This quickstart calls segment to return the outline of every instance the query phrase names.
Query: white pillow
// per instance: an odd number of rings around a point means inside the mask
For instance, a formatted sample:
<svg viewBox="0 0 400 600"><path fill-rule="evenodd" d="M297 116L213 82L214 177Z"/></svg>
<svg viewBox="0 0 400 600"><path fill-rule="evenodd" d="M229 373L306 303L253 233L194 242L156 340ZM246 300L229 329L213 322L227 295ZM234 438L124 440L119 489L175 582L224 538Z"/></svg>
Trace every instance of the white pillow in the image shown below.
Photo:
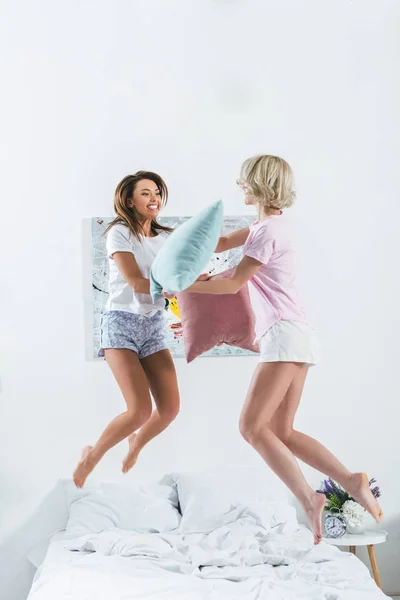
<svg viewBox="0 0 400 600"><path fill-rule="evenodd" d="M171 476L176 483L182 517L181 526L181 532L198 532L211 531L220 519L221 524L224 520L219 518L225 516L229 518L228 513L239 507L248 507L263 519L266 505L275 504L273 514L283 520L296 520L294 509L288 505L289 494L286 487L269 468L235 468L204 472L175 474ZM282 509L283 504L288 510Z"/></svg>
<svg viewBox="0 0 400 600"><path fill-rule="evenodd" d="M76 488L71 481L66 486L69 514L66 530L66 537L77 537L91 533L96 533L113 527L140 532L162 532L171 531L179 527L180 515L174 503L176 499L176 493L172 487L159 484L143 487L135 487L114 483L101 482L96 484L88 484L81 490Z"/></svg>

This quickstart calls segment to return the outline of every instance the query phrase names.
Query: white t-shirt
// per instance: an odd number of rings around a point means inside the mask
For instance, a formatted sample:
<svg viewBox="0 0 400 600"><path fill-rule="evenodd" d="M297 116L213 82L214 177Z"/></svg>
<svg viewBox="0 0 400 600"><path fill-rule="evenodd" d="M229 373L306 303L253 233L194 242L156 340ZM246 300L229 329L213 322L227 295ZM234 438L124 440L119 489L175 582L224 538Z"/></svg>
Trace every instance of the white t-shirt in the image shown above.
<svg viewBox="0 0 400 600"><path fill-rule="evenodd" d="M107 235L106 247L109 260L109 295L106 310L119 310L148 316L152 316L158 311L163 310L165 303L164 298L154 303L150 294L135 293L125 280L112 257L115 252L129 252L133 254L143 277L149 280L151 266L159 250L163 245L169 234L161 230L156 237L145 237L141 236L140 241L134 237L129 228L121 223L112 227Z"/></svg>

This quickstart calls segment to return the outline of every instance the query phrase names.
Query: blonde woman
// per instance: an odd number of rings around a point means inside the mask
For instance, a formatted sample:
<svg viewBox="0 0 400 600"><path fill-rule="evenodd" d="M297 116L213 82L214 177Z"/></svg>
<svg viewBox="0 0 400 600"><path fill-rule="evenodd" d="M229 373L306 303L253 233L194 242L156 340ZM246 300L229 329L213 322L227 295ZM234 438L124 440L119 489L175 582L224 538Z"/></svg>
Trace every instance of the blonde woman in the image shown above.
<svg viewBox="0 0 400 600"><path fill-rule="evenodd" d="M145 170L124 178L116 188L114 202L115 218L106 230L107 240L106 244L109 263L109 295L107 307L101 318L101 347L98 356L105 356L126 402L126 410L110 422L94 446L86 446L73 476L76 487L83 487L86 478L107 451L126 437L129 441L129 451L122 465L123 472L127 472L134 465L143 446L160 433L172 422L179 412L179 395L175 368L166 340L166 324L163 314L164 300L153 303L150 293L149 277L151 265L171 230L158 223L157 218L168 199L167 185L159 175ZM151 393L157 408L152 412Z"/></svg>
<svg viewBox="0 0 400 600"><path fill-rule="evenodd" d="M227 279L197 282L188 289L192 292L211 294L236 294L243 285L249 284L250 297L256 320L256 338L260 346L260 359L249 388L240 420L240 430L242 435L289 488L301 503L313 531L315 544L320 543L322 536L322 513L325 503L325 496L316 492L308 485L296 461L296 457L337 481L380 523L382 512L370 490L366 473L350 473L320 442L292 428L308 372L308 367L317 363L319 357L316 336L308 321L300 299L295 250L289 225L282 211L293 204L295 196L292 170L286 161L276 156L260 155L244 161L238 183L244 191L246 204L254 206L259 219L251 226L221 238L217 248L219 252L244 245L244 256L233 275Z"/></svg>

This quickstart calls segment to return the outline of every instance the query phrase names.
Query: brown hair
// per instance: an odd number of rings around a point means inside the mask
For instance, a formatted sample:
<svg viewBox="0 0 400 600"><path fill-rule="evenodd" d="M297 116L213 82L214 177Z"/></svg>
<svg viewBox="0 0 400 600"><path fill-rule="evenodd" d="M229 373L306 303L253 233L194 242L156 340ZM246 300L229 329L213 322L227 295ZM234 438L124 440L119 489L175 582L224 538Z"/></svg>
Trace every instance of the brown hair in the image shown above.
<svg viewBox="0 0 400 600"><path fill-rule="evenodd" d="M167 203L168 197L168 189L165 182L158 174L143 170L131 175L126 176L118 185L115 192L114 201L114 210L117 216L114 219L108 226L105 231L106 234L115 224L122 224L126 225L134 236L138 239L143 235L143 228L137 217L135 208L128 205L128 200L132 199L136 184L140 181L146 179L153 181L156 185L161 195L161 208L164 208ZM152 219L151 224L151 233L156 236L160 231L171 232L171 228L161 225L156 219Z"/></svg>

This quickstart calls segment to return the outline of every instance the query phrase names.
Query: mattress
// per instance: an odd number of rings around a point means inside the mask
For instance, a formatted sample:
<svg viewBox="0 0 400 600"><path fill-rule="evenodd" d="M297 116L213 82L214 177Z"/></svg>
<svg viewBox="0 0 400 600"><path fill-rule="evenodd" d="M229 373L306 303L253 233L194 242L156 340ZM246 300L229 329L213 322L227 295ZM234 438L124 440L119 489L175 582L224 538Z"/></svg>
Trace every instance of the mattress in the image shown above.
<svg viewBox="0 0 400 600"><path fill-rule="evenodd" d="M294 531L283 528L267 532L254 523L245 519L205 534L140 534L130 531L114 529L68 541L60 533L52 539L46 557L35 578L28 600L166 600L340 600L378 600L386 597L376 586L367 569L355 556L324 544L314 547L310 541L310 533L304 528Z"/></svg>

